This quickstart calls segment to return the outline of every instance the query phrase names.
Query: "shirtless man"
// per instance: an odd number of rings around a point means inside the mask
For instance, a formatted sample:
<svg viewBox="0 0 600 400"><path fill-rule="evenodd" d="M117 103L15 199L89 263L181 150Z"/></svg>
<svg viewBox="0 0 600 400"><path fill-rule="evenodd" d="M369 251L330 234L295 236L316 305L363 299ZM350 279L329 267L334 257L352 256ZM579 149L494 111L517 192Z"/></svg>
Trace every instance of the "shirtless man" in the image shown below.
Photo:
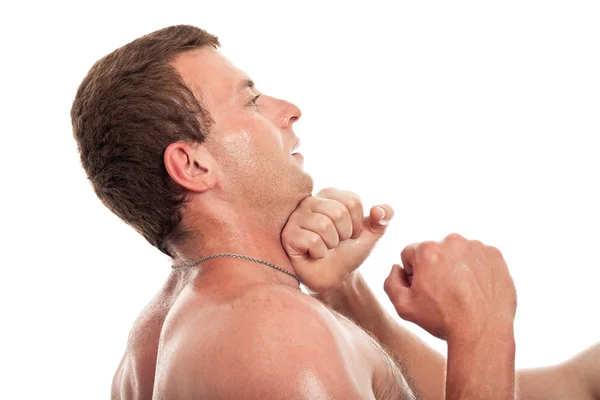
<svg viewBox="0 0 600 400"><path fill-rule="evenodd" d="M422 372L417 363L406 362L401 350L392 357L362 329L328 308L315 297L327 295L366 259L394 213L389 206L372 207L367 218L356 196L331 189L312 197L312 180L302 167L303 157L294 151L299 141L291 129L302 113L294 104L258 93L250 79L219 53L217 39L198 28L179 26L158 31L124 46L97 62L79 87L71 115L84 169L103 203L171 258L176 268L133 327L126 352L113 382L112 399L393 399L432 398L424 375L443 382L444 374L437 371ZM387 286L400 315L448 342L446 398L510 399L514 397L514 349L513 322L517 298L506 266L498 250L452 235L440 243L412 246L406 257L411 267L391 278ZM235 253L243 258L226 256L196 261L206 256ZM301 292L299 280L315 293L312 297Z"/></svg>

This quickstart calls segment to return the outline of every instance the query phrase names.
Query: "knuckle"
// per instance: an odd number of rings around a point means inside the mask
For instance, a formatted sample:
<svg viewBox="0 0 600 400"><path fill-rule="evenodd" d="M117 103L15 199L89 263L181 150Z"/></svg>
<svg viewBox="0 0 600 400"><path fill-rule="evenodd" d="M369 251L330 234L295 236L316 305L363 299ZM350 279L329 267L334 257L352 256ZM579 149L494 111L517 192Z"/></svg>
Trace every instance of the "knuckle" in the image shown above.
<svg viewBox="0 0 600 400"><path fill-rule="evenodd" d="M310 196L305 198L300 202L299 208L305 207L303 208L309 207L321 200L313 196Z"/></svg>
<svg viewBox="0 0 600 400"><path fill-rule="evenodd" d="M497 247L493 246L486 246L487 252L491 255L498 258L503 258L503 256L501 252Z"/></svg>
<svg viewBox="0 0 600 400"><path fill-rule="evenodd" d="M405 320L409 321L413 321L414 319L414 313L410 311L407 309L399 309L398 314L399 316Z"/></svg>
<svg viewBox="0 0 600 400"><path fill-rule="evenodd" d="M450 233L445 237L444 241L449 242L462 242L467 240L461 235L457 233Z"/></svg>
<svg viewBox="0 0 600 400"><path fill-rule="evenodd" d="M308 242L310 246L314 246L318 244L320 240L320 239L319 235L315 234L310 236L309 235Z"/></svg>
<svg viewBox="0 0 600 400"><path fill-rule="evenodd" d="M320 218L317 224L317 229L322 232L326 231L333 226L333 221L329 218L325 216L321 217L323 218Z"/></svg>
<svg viewBox="0 0 600 400"><path fill-rule="evenodd" d="M331 196L331 194L336 192L339 190L332 187L328 187L319 191L317 195L321 197L323 197L327 198Z"/></svg>
<svg viewBox="0 0 600 400"><path fill-rule="evenodd" d="M296 225L286 225L282 231L281 235L281 239L284 241L292 241L296 238L298 237L298 226Z"/></svg>
<svg viewBox="0 0 600 400"><path fill-rule="evenodd" d="M360 201L360 195L354 192L350 191L346 191L346 194L350 197L359 201Z"/></svg>
<svg viewBox="0 0 600 400"><path fill-rule="evenodd" d="M477 240L471 240L470 243L475 246L478 247L483 248L484 246L484 245L481 241Z"/></svg>
<svg viewBox="0 0 600 400"><path fill-rule="evenodd" d="M457 233L452 233L447 235L442 242L447 247L452 251L456 252L461 253L465 252L469 247L469 241L461 235Z"/></svg>
<svg viewBox="0 0 600 400"><path fill-rule="evenodd" d="M342 219L345 214L347 214L347 209L346 211L345 207L339 207L334 210L333 210L331 214L331 218L336 221L338 221Z"/></svg>
<svg viewBox="0 0 600 400"><path fill-rule="evenodd" d="M350 209L355 209L361 206L362 204L360 200L360 198L353 196L354 197L350 197L346 203L346 206Z"/></svg>
<svg viewBox="0 0 600 400"><path fill-rule="evenodd" d="M430 241L421 243L417 248L417 251L419 258L428 262L433 263L437 262L439 255L440 251L440 247L438 243Z"/></svg>
<svg viewBox="0 0 600 400"><path fill-rule="evenodd" d="M414 314L410 308L406 307L402 304L397 301L393 303L396 310L396 311L401 318L409 321L413 319Z"/></svg>

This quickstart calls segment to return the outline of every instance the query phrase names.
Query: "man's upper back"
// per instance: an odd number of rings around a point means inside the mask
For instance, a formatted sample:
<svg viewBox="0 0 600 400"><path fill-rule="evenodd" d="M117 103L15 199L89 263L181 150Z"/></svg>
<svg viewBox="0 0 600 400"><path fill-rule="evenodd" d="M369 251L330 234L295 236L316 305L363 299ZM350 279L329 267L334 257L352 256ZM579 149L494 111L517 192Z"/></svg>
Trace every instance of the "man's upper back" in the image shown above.
<svg viewBox="0 0 600 400"><path fill-rule="evenodd" d="M171 275L163 287L142 311L134 323L129 335L126 351L118 367L113 380L111 391L111 400L147 400L152 399L157 354L161 331L165 320L173 304L178 297L186 282L181 276Z"/></svg>

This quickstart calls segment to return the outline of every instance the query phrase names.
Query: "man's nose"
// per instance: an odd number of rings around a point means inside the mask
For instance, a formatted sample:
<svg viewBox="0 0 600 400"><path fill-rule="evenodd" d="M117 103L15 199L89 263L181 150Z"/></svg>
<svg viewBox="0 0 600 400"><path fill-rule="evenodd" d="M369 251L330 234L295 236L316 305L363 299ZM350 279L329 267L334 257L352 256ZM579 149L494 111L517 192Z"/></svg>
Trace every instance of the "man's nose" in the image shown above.
<svg viewBox="0 0 600 400"><path fill-rule="evenodd" d="M280 113L281 127L285 129L290 127L301 117L302 113L300 109L294 104L284 100L279 100L280 104Z"/></svg>

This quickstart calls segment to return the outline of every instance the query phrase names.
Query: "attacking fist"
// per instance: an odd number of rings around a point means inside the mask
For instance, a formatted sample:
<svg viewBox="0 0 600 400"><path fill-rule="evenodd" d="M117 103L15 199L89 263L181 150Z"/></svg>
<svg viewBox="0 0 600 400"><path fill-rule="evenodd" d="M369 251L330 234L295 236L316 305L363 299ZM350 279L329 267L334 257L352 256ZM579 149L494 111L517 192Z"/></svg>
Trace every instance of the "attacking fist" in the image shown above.
<svg viewBox="0 0 600 400"><path fill-rule="evenodd" d="M395 264L384 284L384 288L400 317L418 325L436 337L446 340L457 338L476 338L483 334L503 335L504 328L512 330L516 309L516 291L507 266L499 250L476 241L470 241L457 234L450 234L442 242L424 242L408 246L401 253L403 268Z"/></svg>
<svg viewBox="0 0 600 400"><path fill-rule="evenodd" d="M315 293L322 293L336 286L353 271L358 268L371 252L379 238L383 235L394 213L392 208L388 205L373 206L368 217L364 216L362 203L356 194L335 189L324 189L316 195L305 198L290 216L281 234L282 244L299 278L306 287Z"/></svg>

